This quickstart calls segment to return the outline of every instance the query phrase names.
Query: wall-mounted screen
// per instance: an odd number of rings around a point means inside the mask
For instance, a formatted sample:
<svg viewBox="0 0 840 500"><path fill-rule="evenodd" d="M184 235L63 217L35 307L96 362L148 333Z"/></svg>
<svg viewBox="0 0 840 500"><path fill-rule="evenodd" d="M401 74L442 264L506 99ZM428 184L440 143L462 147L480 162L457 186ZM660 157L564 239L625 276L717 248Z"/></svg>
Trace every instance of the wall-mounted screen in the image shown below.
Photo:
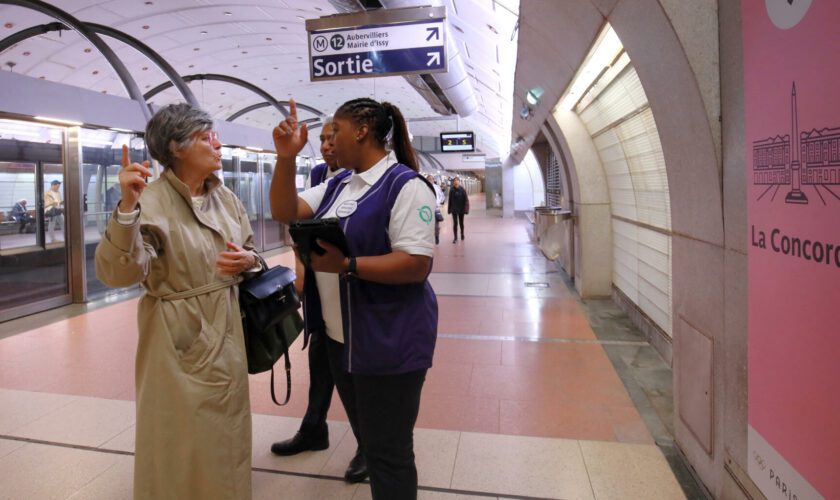
<svg viewBox="0 0 840 500"><path fill-rule="evenodd" d="M475 151L475 137L474 132L445 132L440 133L441 149L442 152L471 152Z"/></svg>

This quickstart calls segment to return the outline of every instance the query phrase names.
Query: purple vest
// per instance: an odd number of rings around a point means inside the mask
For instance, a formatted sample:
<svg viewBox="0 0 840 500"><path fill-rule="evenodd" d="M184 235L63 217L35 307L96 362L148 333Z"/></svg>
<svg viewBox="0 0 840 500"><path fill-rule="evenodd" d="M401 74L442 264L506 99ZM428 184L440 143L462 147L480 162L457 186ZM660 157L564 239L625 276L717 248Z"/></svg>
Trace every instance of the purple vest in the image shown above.
<svg viewBox="0 0 840 500"><path fill-rule="evenodd" d="M310 173L310 188L314 187L322 183L327 179L328 171L328 167L326 163L322 163L313 167Z"/></svg>
<svg viewBox="0 0 840 500"><path fill-rule="evenodd" d="M343 333L345 344L345 367L349 373L376 375L407 373L431 367L437 332L438 310L436 298L427 278L421 283L401 285L387 285L363 280L341 278L340 286ZM339 219L346 236L351 254L358 257L384 255L392 251L387 232L392 208L403 186L410 180L421 176L403 164L394 164L358 201L357 208L353 214ZM324 325L314 272L307 269L305 281L304 315L308 332L323 330ZM347 185L343 182L352 174L347 170L330 179L323 201L314 216L321 219Z"/></svg>

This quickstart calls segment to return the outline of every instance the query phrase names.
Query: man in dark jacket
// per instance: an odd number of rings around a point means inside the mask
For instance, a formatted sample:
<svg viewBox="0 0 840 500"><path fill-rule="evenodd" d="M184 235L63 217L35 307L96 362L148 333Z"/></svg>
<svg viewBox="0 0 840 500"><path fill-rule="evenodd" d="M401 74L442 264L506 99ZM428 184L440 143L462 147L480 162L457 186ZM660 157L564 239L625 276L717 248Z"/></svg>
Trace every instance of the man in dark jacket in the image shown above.
<svg viewBox="0 0 840 500"><path fill-rule="evenodd" d="M11 213L11 218L19 223L19 233L25 232L27 224L34 224L35 218L29 214L26 207L27 203L27 199L20 199L13 207Z"/></svg>
<svg viewBox="0 0 840 500"><path fill-rule="evenodd" d="M457 242L458 227L460 223L461 235L461 240L464 240L464 215L469 214L469 199L466 191L460 185L460 180L457 176L453 181L450 190L448 198L448 213L452 215L454 235L453 243Z"/></svg>

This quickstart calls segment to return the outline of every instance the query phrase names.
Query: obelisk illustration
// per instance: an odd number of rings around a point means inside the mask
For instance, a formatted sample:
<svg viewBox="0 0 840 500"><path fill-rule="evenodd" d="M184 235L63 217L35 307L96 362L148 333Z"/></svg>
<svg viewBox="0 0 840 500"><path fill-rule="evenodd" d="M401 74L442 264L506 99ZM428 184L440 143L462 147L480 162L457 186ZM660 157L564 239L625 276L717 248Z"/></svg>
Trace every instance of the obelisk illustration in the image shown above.
<svg viewBox="0 0 840 500"><path fill-rule="evenodd" d="M791 101L791 131L790 138L791 160L791 180L792 188L785 198L786 203L801 204L808 204L807 196L801 190L800 137L798 123L798 115L796 86L794 81L792 88Z"/></svg>

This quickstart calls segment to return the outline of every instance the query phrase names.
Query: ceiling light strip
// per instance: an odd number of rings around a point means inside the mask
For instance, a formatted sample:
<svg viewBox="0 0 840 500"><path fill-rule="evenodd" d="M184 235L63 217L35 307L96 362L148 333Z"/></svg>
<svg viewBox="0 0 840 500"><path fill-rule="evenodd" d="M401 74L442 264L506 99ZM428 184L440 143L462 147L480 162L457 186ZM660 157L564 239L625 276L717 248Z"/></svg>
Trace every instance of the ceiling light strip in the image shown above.
<svg viewBox="0 0 840 500"><path fill-rule="evenodd" d="M610 24L606 23L589 52L586 58L567 88L558 105L564 109L571 110L577 104L588 89L598 80L623 51L623 45Z"/></svg>
<svg viewBox="0 0 840 500"><path fill-rule="evenodd" d="M56 123L65 125L78 126L82 126L83 122L72 120L40 116L35 116L34 119L39 121Z"/></svg>

